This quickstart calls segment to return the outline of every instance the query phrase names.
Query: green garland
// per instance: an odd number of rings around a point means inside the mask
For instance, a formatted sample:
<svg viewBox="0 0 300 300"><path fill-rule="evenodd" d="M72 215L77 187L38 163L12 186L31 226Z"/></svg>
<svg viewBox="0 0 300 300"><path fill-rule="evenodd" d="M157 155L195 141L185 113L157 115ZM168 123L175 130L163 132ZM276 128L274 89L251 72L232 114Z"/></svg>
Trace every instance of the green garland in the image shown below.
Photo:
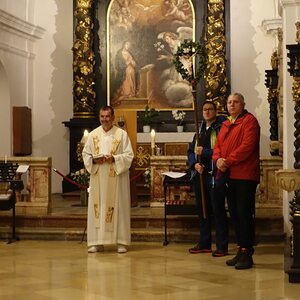
<svg viewBox="0 0 300 300"><path fill-rule="evenodd" d="M177 51L174 55L174 59L173 62L178 73L180 73L183 79L188 81L191 83L198 83L203 76L206 68L207 62L206 52L204 46L197 42L193 42L192 40L184 40L184 42L178 47ZM194 56L198 62L198 67L195 73L190 74L188 70L184 66L180 60L183 57L189 59Z"/></svg>

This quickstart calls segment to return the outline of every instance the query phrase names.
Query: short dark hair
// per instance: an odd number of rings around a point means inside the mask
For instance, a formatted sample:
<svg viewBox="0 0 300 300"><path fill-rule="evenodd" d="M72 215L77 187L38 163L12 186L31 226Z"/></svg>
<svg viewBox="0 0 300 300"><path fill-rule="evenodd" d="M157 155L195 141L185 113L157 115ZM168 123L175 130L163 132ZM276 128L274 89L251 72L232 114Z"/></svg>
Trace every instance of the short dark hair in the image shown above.
<svg viewBox="0 0 300 300"><path fill-rule="evenodd" d="M113 115L114 117L114 110L112 106L111 106L105 105L107 106L102 106L99 111L100 114L100 111L110 111L112 117Z"/></svg>
<svg viewBox="0 0 300 300"><path fill-rule="evenodd" d="M202 111L205 104L211 104L214 108L215 111L217 111L217 107L215 103L213 101L209 100L205 100L202 105Z"/></svg>

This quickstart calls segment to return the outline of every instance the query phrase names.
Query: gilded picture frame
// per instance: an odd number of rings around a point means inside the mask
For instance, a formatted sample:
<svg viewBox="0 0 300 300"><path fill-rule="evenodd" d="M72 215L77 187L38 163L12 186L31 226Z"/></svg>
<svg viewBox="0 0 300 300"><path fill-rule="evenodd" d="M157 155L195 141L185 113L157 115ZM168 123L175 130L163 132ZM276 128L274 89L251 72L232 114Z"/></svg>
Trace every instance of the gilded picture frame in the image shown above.
<svg viewBox="0 0 300 300"><path fill-rule="evenodd" d="M177 52L177 47L186 39L195 39L195 13L194 6L191 0L111 0L108 6L106 19L107 35L107 103L118 109L127 109L142 110L147 105L162 110L182 109L186 110L193 109L192 93L190 84L182 78L175 68L173 61L173 54Z"/></svg>

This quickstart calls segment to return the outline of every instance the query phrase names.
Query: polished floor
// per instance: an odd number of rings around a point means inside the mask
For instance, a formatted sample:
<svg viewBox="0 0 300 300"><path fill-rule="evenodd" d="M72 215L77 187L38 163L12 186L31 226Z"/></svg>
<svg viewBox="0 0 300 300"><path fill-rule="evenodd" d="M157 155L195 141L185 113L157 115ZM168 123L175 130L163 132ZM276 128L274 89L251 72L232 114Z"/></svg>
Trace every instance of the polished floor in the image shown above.
<svg viewBox="0 0 300 300"><path fill-rule="evenodd" d="M209 254L190 254L186 251L192 244L174 243L164 246L160 243L133 243L128 254L117 254L114 246L106 247L103 253L88 254L86 244L72 241L28 241L24 240L9 244L1 242L0 247L0 300L84 300L137 299L141 300L154 299L184 299L188 300L195 299L240 299L244 300L261 299L300 299L300 284L291 284L283 270L283 246L279 244L262 244L257 246L254 258L255 267L248 270L236 270L225 265L225 260L229 257L214 258ZM233 253L234 246L230 245Z"/></svg>

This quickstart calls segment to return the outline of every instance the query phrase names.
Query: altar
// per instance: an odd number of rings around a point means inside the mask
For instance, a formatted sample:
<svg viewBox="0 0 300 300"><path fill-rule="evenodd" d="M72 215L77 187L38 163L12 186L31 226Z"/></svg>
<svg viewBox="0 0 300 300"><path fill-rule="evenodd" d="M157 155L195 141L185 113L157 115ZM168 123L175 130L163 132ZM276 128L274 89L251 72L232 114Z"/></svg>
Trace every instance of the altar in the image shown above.
<svg viewBox="0 0 300 300"><path fill-rule="evenodd" d="M150 133L137 133L137 150L136 169L141 170L150 169L151 178L150 195L150 207L163 207L164 201L164 191L163 186L164 172L173 171L183 172L187 171L187 151L189 143L193 140L194 132L185 132L181 133L175 132L162 133L158 132L155 136L155 146L161 148L162 156L151 155L151 137ZM260 168L261 172L260 181L256 194L256 217L283 218L282 209L282 195L275 179L275 171L282 168L282 158L278 156L260 157ZM183 188L180 192L179 199L183 201L193 201L193 194L191 194ZM174 200L175 195L171 194L169 200Z"/></svg>
<svg viewBox="0 0 300 300"><path fill-rule="evenodd" d="M163 207L165 199L169 204L173 202L177 204L183 205L187 205L192 199L189 187L181 186L178 189L177 194L171 187L166 199L165 198L163 183L165 176L163 173L170 172L174 172L187 173L187 166L186 164L187 160L186 156L150 156L151 176L151 198L150 207Z"/></svg>
<svg viewBox="0 0 300 300"><path fill-rule="evenodd" d="M137 133L136 157L135 164L135 169L137 174L142 173L146 170L149 170L150 174L150 188L149 192L150 202L150 207L162 207L164 199L163 190L163 181L164 177L163 172L172 171L186 171L187 150L190 142L193 140L194 132L184 132L180 133L176 132L156 132L155 137L155 147L156 151L154 151L160 155L152 155L151 150L151 133ZM143 178L140 177L136 185L144 187ZM182 201L185 196L181 195ZM174 194L170 195L174 198ZM137 187L138 191L139 193L139 187Z"/></svg>
<svg viewBox="0 0 300 300"><path fill-rule="evenodd" d="M282 158L278 157L261 157L260 162L261 174L260 183L257 189L256 196L256 217L264 217L275 218L282 217L282 194L276 182L275 176L275 172L282 167ZM150 207L162 207L164 200L164 191L163 184L164 176L162 173L170 171L187 172L187 156L150 156L151 182L151 198ZM180 192L180 200L184 201L184 203L189 204L193 199L193 194L187 189L182 188ZM171 193L169 201L175 200L173 195Z"/></svg>

